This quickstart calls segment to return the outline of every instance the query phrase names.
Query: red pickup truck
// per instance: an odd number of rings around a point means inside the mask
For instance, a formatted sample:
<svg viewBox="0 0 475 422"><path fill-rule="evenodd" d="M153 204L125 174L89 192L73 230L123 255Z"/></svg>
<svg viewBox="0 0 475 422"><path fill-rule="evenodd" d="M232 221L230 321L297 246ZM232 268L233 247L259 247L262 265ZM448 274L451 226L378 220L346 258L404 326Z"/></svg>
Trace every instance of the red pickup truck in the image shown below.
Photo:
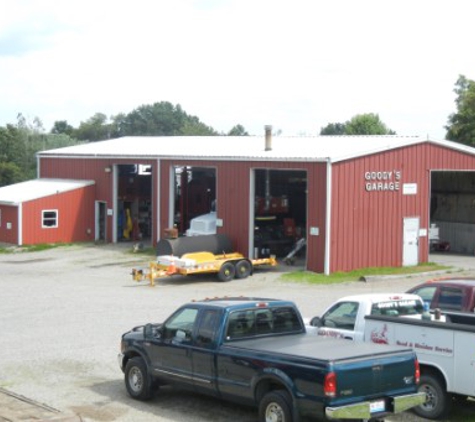
<svg viewBox="0 0 475 422"><path fill-rule="evenodd" d="M474 312L475 306L475 278L443 278L429 281L418 285L408 290L407 293L411 293L419 295L424 301L429 304L431 309L438 309L449 311L470 312Z"/></svg>

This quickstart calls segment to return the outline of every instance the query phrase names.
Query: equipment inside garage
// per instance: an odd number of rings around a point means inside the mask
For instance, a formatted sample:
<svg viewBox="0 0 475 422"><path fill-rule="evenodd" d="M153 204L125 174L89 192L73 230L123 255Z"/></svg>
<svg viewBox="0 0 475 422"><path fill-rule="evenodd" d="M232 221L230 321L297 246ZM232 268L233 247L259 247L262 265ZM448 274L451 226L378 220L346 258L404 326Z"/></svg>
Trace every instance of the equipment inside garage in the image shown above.
<svg viewBox="0 0 475 422"><path fill-rule="evenodd" d="M151 234L152 226L151 222L152 210L152 182L150 166L130 164L132 165L118 165L118 217L117 221L118 225L118 240L125 241L136 241L151 238Z"/></svg>
<svg viewBox="0 0 475 422"><path fill-rule="evenodd" d="M175 196L174 223L179 235L184 235L190 227L191 220L199 216L207 214L215 211L216 189L216 172L214 168L185 166L179 167L179 166L174 167L175 179Z"/></svg>
<svg viewBox="0 0 475 422"><path fill-rule="evenodd" d="M432 251L449 251L457 253L474 255L475 251L475 172L467 171L433 171L431 177L430 229L429 238Z"/></svg>
<svg viewBox="0 0 475 422"><path fill-rule="evenodd" d="M254 257L261 257L274 255L280 258L284 258L292 254L292 258L305 256L305 237L307 218L306 214L307 204L307 176L305 171L260 169L255 171L254 238Z"/></svg>

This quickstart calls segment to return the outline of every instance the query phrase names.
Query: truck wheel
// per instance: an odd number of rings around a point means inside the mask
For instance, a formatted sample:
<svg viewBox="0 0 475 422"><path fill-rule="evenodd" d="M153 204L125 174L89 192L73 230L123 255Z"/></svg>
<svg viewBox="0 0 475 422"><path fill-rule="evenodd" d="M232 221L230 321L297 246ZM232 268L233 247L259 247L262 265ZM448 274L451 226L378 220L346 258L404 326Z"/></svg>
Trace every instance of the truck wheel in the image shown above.
<svg viewBox="0 0 475 422"><path fill-rule="evenodd" d="M221 267L218 273L218 277L219 281L221 281L226 282L231 280L234 279L235 274L236 270L234 265L230 262L225 262Z"/></svg>
<svg viewBox="0 0 475 422"><path fill-rule="evenodd" d="M246 278L251 274L252 270L252 266L250 262L246 260L241 260L236 263L235 270L236 273L235 276L238 279L242 279Z"/></svg>
<svg viewBox="0 0 475 422"><path fill-rule="evenodd" d="M259 404L259 422L292 422L292 408L290 395L285 390L275 390L277 391L272 391L264 395Z"/></svg>
<svg viewBox="0 0 475 422"><path fill-rule="evenodd" d="M431 419L438 419L446 416L449 412L451 407L452 401L451 395L446 392L440 379L440 378L432 374L425 374L420 376L420 381L418 389L419 392L423 392L427 395L427 399L425 403L413 409L416 414L424 418Z"/></svg>
<svg viewBox="0 0 475 422"><path fill-rule="evenodd" d="M147 400L151 398L154 390L152 383L147 371L146 365L143 359L139 357L134 357L127 362L125 370L125 382L128 393L133 398L139 400Z"/></svg>

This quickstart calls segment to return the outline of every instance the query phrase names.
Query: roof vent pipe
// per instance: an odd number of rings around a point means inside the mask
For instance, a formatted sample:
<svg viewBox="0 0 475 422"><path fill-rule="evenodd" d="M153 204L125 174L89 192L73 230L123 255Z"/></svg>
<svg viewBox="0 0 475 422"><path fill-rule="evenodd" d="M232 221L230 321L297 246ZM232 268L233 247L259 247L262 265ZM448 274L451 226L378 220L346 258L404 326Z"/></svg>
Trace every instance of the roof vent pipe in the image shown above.
<svg viewBox="0 0 475 422"><path fill-rule="evenodd" d="M271 151L272 149L272 125L265 125L265 151Z"/></svg>

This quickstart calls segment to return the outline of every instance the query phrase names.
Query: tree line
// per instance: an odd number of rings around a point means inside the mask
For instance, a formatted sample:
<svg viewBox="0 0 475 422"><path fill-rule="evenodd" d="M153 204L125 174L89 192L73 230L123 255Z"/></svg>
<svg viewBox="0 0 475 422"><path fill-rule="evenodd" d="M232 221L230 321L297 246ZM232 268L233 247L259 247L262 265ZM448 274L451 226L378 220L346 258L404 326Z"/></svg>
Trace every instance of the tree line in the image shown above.
<svg viewBox="0 0 475 422"><path fill-rule="evenodd" d="M98 112L75 128L65 120L55 121L51 130L46 133L40 119L36 117L31 123L22 114L18 114L16 124L8 124L4 127L0 127L0 187L36 177L36 155L39 151L127 136L214 136L218 135L241 136L250 135L241 124L234 125L227 133L219 133L210 126L205 124L196 116L190 115L183 110L180 105L174 105L169 102L160 102L149 105L143 105L126 114L122 113L110 117ZM456 111L448 117L446 139L475 147L475 82L460 74L453 90L456 94ZM393 135L397 133L385 125L375 113L354 115L349 121L330 123L320 129L320 135Z"/></svg>

